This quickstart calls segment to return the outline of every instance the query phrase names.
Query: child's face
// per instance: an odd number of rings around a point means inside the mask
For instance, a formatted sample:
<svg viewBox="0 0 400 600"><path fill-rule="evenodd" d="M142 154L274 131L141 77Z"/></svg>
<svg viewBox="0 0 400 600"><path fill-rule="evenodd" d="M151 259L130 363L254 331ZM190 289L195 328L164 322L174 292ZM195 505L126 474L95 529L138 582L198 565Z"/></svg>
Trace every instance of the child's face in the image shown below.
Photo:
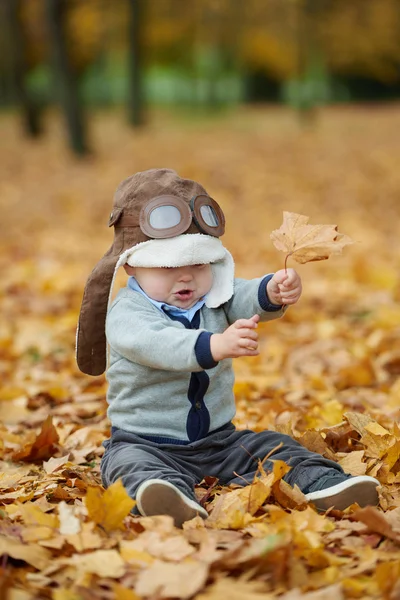
<svg viewBox="0 0 400 600"><path fill-rule="evenodd" d="M211 289L213 278L210 264L203 265L190 265L182 267L164 268L152 268L132 267L125 265L125 270L129 275L133 275L146 294L153 299L174 306L185 309L190 308Z"/></svg>

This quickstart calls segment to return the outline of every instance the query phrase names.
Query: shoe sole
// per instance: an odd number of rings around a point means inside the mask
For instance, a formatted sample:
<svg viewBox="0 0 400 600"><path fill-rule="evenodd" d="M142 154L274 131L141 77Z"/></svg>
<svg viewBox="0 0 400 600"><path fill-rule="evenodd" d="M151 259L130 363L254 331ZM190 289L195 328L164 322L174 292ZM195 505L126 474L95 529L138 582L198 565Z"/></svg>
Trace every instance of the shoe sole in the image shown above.
<svg viewBox="0 0 400 600"><path fill-rule="evenodd" d="M208 517L208 512L194 501L188 498L170 483L161 481L149 480L140 486L136 499L138 511L144 516L165 515L172 516L176 527L181 527L184 522L192 519L198 515L204 519Z"/></svg>
<svg viewBox="0 0 400 600"><path fill-rule="evenodd" d="M376 506L379 501L379 496L377 491L378 481L368 477L368 479L360 476L356 482L354 479L349 479L328 489L306 494L306 498L315 505L319 511L325 511L331 508L343 510L352 504L357 503L360 507L371 506Z"/></svg>

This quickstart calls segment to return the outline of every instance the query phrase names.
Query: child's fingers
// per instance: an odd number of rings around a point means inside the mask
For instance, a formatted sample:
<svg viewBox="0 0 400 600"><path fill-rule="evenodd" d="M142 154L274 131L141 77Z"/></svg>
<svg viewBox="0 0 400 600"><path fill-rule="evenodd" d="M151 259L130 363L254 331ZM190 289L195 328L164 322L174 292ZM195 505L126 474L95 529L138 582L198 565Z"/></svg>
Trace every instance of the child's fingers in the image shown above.
<svg viewBox="0 0 400 600"><path fill-rule="evenodd" d="M301 291L302 290L297 287L296 287L292 289L282 289L281 288L280 293L282 297L287 296L287 297L299 295Z"/></svg>
<svg viewBox="0 0 400 600"><path fill-rule="evenodd" d="M257 349L246 348L242 348L240 351L240 356L255 356L259 355L259 350Z"/></svg>
<svg viewBox="0 0 400 600"><path fill-rule="evenodd" d="M275 283L279 285L283 283L288 277L288 273L284 270L280 270L274 273L273 279L275 282Z"/></svg>
<svg viewBox="0 0 400 600"><path fill-rule="evenodd" d="M254 329L242 328L238 331L238 335L239 335L241 339L246 338L256 340L258 339L258 335L256 331Z"/></svg>
<svg viewBox="0 0 400 600"><path fill-rule="evenodd" d="M253 318L258 316L259 315L255 315L250 319L239 319L235 321L234 326L238 329L245 328L249 328L253 329L257 327L257 325L258 321L252 320L255 319Z"/></svg>
<svg viewBox="0 0 400 600"><path fill-rule="evenodd" d="M258 348L258 341L248 338L241 338L238 343L239 347L244 348L255 350Z"/></svg>
<svg viewBox="0 0 400 600"><path fill-rule="evenodd" d="M286 305L295 304L298 300L297 296L296 298L286 298L282 299L282 305Z"/></svg>
<svg viewBox="0 0 400 600"><path fill-rule="evenodd" d="M290 294L281 294L281 300L283 304L293 304L297 302L300 297L301 294L299 293L292 293Z"/></svg>
<svg viewBox="0 0 400 600"><path fill-rule="evenodd" d="M296 271L292 270L288 274L288 275L287 279L283 282L283 284L286 288L295 287L301 287L301 280L299 276Z"/></svg>
<svg viewBox="0 0 400 600"><path fill-rule="evenodd" d="M278 288L281 293L286 292L297 292L301 291L302 287L303 286L299 285L297 281L293 281L295 282L288 282L290 283L284 282L283 284L279 284Z"/></svg>

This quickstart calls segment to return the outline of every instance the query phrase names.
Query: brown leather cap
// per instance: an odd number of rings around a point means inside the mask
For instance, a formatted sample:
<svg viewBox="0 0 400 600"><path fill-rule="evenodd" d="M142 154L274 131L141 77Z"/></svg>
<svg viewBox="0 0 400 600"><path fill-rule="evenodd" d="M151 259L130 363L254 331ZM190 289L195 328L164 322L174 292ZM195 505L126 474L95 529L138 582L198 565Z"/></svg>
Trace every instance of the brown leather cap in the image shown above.
<svg viewBox="0 0 400 600"><path fill-rule="evenodd" d="M139 215L143 206L153 198L163 195L177 196L189 204L192 196L208 195L204 188L197 182L179 177L175 171L167 169L150 169L131 176L121 182L115 193L113 209L109 221L109 226L114 226L114 240L112 246L95 267L88 279L85 287L78 324L76 356L79 369L85 373L92 375L100 375L106 370L107 350L105 331L105 324L108 305L115 269L120 255L137 244L151 239L143 233L139 226L125 226L123 217L135 217L124 220L139 222ZM202 233L193 220L185 233Z"/></svg>

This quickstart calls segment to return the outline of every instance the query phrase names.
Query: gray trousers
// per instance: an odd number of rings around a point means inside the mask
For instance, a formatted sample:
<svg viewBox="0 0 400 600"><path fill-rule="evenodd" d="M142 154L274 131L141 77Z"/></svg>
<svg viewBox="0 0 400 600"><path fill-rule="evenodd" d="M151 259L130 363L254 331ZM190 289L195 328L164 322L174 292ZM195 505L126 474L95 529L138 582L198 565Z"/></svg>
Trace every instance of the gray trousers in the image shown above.
<svg viewBox="0 0 400 600"><path fill-rule="evenodd" d="M340 465L306 449L289 436L272 431L263 431L258 433L248 430L237 431L233 425L229 426L200 440L184 445L156 443L120 429L114 430L110 439L103 442L106 449L101 461L101 474L103 483L106 488L120 477L130 497L135 498L139 485L146 480L155 478L167 480L176 486L189 497L195 500L194 485L198 483L206 476L217 477L222 485L233 484L244 485L251 482L256 474L259 459L263 460L268 453L281 443L281 447L272 454L271 458L282 460L293 468L283 478L292 486L297 485L305 494L311 485L324 475L344 473ZM264 463L264 470L269 471L274 465L267 459Z"/></svg>

